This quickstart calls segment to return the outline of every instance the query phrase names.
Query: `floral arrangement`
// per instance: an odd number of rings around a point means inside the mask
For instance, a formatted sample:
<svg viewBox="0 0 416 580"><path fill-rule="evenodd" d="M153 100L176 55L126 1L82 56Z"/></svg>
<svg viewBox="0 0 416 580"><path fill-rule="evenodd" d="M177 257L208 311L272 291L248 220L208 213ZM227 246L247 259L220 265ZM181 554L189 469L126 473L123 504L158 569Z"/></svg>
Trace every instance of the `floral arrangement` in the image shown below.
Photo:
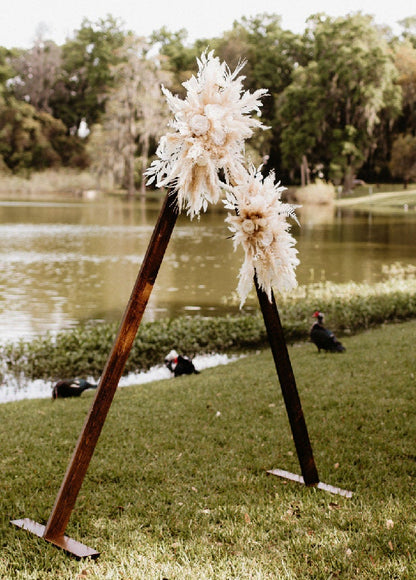
<svg viewBox="0 0 416 580"><path fill-rule="evenodd" d="M297 221L294 206L280 202L281 194L285 188L275 183L274 171L264 178L260 172L253 167L226 193L225 207L235 211L234 215L229 213L225 221L229 224L229 228L233 235L234 248L242 246L245 253L245 259L240 271L238 289L242 306L252 286L255 274L260 288L266 292L270 301L272 286L281 291L290 290L297 286L295 274L295 268L300 263L296 255L295 240L289 232L290 227L286 218L291 217Z"/></svg>
<svg viewBox="0 0 416 580"><path fill-rule="evenodd" d="M242 89L243 76L237 76L243 66L243 62L232 74L227 66L211 53L203 53L198 62L198 74L182 84L187 90L187 96L185 100L172 95L168 89L162 88L174 117L170 124L174 130L161 138L157 152L159 159L153 162L146 173L150 177L149 184L156 180L156 187L172 187L178 194L178 199L180 210L185 207L191 217L198 215L201 209L206 210L208 203L218 203L223 183L219 179L219 171L222 170L226 183L244 170L244 143L247 138L251 137L255 128L264 128L260 121L248 115L253 111L260 112L260 97L268 92L262 88L252 94Z"/></svg>
<svg viewBox="0 0 416 580"><path fill-rule="evenodd" d="M299 262L296 256L295 241L289 232L290 227L285 218L295 217L295 207L281 202L281 193L285 189L275 182L275 176L273 172L263 179L261 168L247 167L244 151L245 140L252 136L255 129L268 129L259 120L250 116L254 112L260 115L261 99L268 92L263 88L252 93L243 90L244 76L238 76L245 63L240 64L233 73L211 52L204 52L198 62L198 73L183 84L187 91L185 100L175 96L166 88L161 87L174 117L170 124L172 130L161 138L157 151L157 158L147 170L148 184L155 182L157 187L168 187L177 193L179 210L186 209L191 219L207 209L209 203L217 203L224 191L225 195L225 207L235 211L225 219L233 235L234 249L241 244L245 253L245 259L239 274L238 292L243 305L252 286L255 274L258 283L271 300L272 286L281 291L290 290L297 286L295 268Z"/></svg>

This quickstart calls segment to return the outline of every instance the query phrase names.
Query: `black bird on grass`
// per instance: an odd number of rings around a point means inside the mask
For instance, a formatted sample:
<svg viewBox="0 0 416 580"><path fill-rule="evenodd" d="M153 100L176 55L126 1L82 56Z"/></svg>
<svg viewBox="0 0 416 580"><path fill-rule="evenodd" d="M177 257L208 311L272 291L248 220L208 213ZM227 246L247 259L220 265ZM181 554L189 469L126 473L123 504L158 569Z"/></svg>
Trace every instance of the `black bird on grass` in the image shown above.
<svg viewBox="0 0 416 580"><path fill-rule="evenodd" d="M322 350L333 352L344 352L346 349L339 340L335 337L334 333L324 327L323 322L324 316L320 311L315 311L313 315L316 320L311 329L310 334L310 339L317 347L319 352Z"/></svg>
<svg viewBox="0 0 416 580"><path fill-rule="evenodd" d="M90 389L94 389L98 386L87 381L82 379L66 379L58 381L53 387L52 390L52 398L55 399L60 398L79 397L85 390Z"/></svg>
<svg viewBox="0 0 416 580"><path fill-rule="evenodd" d="M171 350L166 357L164 362L166 367L172 372L173 372L175 377L186 374L199 374L199 371L195 367L191 359L185 356L179 355L175 350Z"/></svg>

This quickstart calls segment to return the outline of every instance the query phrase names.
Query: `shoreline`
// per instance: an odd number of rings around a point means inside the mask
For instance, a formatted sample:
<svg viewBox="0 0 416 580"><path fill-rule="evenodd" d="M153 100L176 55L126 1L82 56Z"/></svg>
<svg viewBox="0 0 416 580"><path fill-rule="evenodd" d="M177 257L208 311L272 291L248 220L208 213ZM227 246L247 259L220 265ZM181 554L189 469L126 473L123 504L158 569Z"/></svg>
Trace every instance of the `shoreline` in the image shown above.
<svg viewBox="0 0 416 580"><path fill-rule="evenodd" d="M13 376L6 377L7 384L0 385L0 404L32 399L42 399L51 398L52 388L55 381L46 381L41 379L29 380L23 380L23 384ZM162 380L173 379L174 375L164 365L156 365L148 370L136 373L131 373L121 377L117 388L142 385L148 383ZM200 371L222 365L226 365L247 355L211 354L213 355L197 355L192 359L197 370ZM87 377L90 382L95 382L95 378Z"/></svg>
<svg viewBox="0 0 416 580"><path fill-rule="evenodd" d="M339 208L364 209L369 209L374 212L374 209L383 210L390 209L388 210L403 208L407 205L408 206L408 210L403 209L403 211L408 211L412 205L413 211L416 207L416 189L404 189L400 191L383 192L364 195L359 197L334 200L334 205ZM380 201L384 202L375 206L375 203L380 202Z"/></svg>

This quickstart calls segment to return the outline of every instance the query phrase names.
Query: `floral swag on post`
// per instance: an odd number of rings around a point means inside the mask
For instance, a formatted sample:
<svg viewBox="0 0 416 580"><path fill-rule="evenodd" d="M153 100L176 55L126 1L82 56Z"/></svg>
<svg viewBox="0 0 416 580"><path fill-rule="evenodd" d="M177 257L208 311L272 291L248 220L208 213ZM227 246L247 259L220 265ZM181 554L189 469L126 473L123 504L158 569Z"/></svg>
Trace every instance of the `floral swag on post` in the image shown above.
<svg viewBox="0 0 416 580"><path fill-rule="evenodd" d="M239 282L237 290L243 305L252 287L255 274L260 288L265 291L270 301L272 286L281 292L291 290L297 286L295 268L300 263L296 255L295 240L289 232L290 226L285 218L292 217L297 221L295 213L295 206L281 202L280 197L285 188L280 186L280 183L275 184L273 171L263 179L261 172L253 167L238 182L226 192L226 199L224 203L226 208L235 210L236 215L229 214L225 221L233 235L234 249L241 245L245 253L245 259L239 274Z"/></svg>
<svg viewBox="0 0 416 580"><path fill-rule="evenodd" d="M265 291L270 301L273 285L280 291L288 291L297 286L295 269L299 262L296 256L295 241L289 232L287 217L295 218L295 206L282 203L280 197L285 188L275 183L274 171L263 179L261 168L247 167L244 151L245 140L251 137L255 128L268 129L261 122L249 115L255 111L260 116L261 98L268 93L264 88L251 93L243 90L244 76L238 76L245 63L241 63L233 72L212 53L204 52L198 60L198 74L182 84L188 91L184 100L172 95L168 89L161 87L174 118L169 125L173 130L162 137L156 153L158 157L147 170L148 184L155 182L157 187L168 187L177 193L179 210L186 209L191 219L207 209L209 203L217 203L224 191L226 208L234 210L236 215L228 214L226 220L233 235L234 248L242 246L245 253L245 259L239 274L238 292L243 305L252 286L255 273L260 289Z"/></svg>

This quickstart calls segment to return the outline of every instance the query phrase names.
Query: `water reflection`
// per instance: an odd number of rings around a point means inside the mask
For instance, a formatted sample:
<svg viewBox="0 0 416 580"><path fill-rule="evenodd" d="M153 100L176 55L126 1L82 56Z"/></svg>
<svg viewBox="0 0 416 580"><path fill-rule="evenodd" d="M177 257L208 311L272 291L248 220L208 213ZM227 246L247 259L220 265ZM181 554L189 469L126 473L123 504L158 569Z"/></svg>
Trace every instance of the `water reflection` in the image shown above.
<svg viewBox="0 0 416 580"><path fill-rule="evenodd" d="M115 199L105 201L64 203L0 202L0 340L67 328L87 320L119 320L127 302L160 209L160 201L128 203ZM303 208L299 213L301 225L293 227L301 262L297 272L299 283L303 284L323 279L339 282L351 280L373 282L380 280L382 265L397 262L416 264L414 247L416 220L412 214L391 217L358 215L349 212L337 213L321 207L318 212L309 213ZM216 314L239 310L232 300L243 255L233 252L223 212L215 209L191 222L185 215L179 217L145 315L146 320L181 314ZM246 307L258 309L254 298Z"/></svg>

